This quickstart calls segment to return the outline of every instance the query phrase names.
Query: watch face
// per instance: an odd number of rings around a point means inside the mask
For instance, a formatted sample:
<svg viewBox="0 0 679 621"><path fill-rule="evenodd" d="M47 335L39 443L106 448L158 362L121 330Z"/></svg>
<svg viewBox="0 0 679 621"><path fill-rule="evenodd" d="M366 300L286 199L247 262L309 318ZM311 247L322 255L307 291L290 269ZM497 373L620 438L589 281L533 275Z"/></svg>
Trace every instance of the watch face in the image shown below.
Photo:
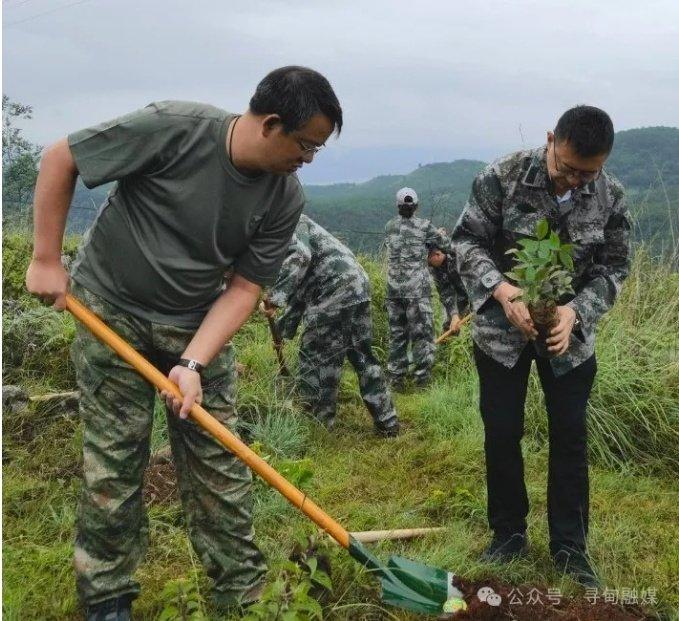
<svg viewBox="0 0 679 621"><path fill-rule="evenodd" d="M188 362L188 368L191 370L195 370L196 368L196 362L192 360Z"/></svg>

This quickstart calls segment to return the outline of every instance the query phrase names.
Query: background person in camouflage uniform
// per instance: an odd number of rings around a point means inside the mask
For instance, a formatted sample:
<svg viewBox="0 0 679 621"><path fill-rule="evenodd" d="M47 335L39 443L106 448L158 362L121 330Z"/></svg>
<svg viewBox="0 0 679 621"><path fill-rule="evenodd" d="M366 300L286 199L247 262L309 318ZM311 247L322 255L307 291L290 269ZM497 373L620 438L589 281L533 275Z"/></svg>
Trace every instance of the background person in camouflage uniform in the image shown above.
<svg viewBox="0 0 679 621"><path fill-rule="evenodd" d="M202 402L223 424L234 425L235 372L229 340L251 314L263 287L273 283L305 202L295 171L313 155L342 124L342 111L329 83L318 73L302 67L285 67L271 72L258 86L247 111L239 116L202 103L163 101L104 124L76 132L49 148L43 158L35 192L35 252L26 277L28 289L63 308L70 278L60 263L63 233L77 175L89 187L116 182L87 235L71 273L73 292L146 357L162 368L179 387L183 401L164 394L169 412L169 432L190 539L214 582L214 599L219 608L254 601L263 587L265 562L253 539L249 470L186 418L193 402ZM131 576L144 554L148 529L142 501L143 470L147 467L155 390L80 325L72 350L81 395L80 410L83 426L84 482L78 511L75 563L78 590L91 621L127 620L140 585ZM225 274L233 269L233 276L225 287Z"/></svg>
<svg viewBox="0 0 679 621"><path fill-rule="evenodd" d="M408 373L408 345L411 344L414 369L414 378L417 385L423 386L429 382L434 361L434 333L431 282L427 261L430 249L448 247L443 237L428 220L413 216L419 204L416 192L410 188L401 188L396 196L399 215L388 222L385 228L388 266L387 281L387 305L390 333L390 347L388 370L393 386L401 388Z"/></svg>
<svg viewBox="0 0 679 621"><path fill-rule="evenodd" d="M430 252L428 260L444 311L444 331L455 327L459 322L469 311L469 301L457 269L457 261L452 249L441 249L435 248ZM439 229L442 234L446 233ZM456 334L460 331L458 327Z"/></svg>
<svg viewBox="0 0 679 621"><path fill-rule="evenodd" d="M460 274L476 314L473 329L475 359L480 381L480 406L485 432L489 524L495 535L485 557L503 560L524 552L528 500L524 480L520 442L523 432L524 404L531 361L535 359L545 397L549 424L548 509L550 549L558 568L590 587L597 582L586 552L589 512L589 491L586 434L586 407L596 371L594 338L597 321L613 304L629 269L629 226L621 184L601 168L613 147L613 124L606 113L594 107L579 106L564 113L553 132L547 132L547 147L510 154L487 167L474 181L471 194L453 234ZM524 302L514 300L520 291L502 276L512 265L506 250L515 247L518 239L534 234L536 223L546 217L563 242L574 243L575 295L558 305L559 322L546 342L554 358L537 358L530 340L537 335Z"/></svg>
<svg viewBox="0 0 679 621"><path fill-rule="evenodd" d="M365 271L348 248L307 216L302 214L288 253L275 284L269 292L265 305L269 310L284 306L286 310L277 322L283 338L293 338L300 320L304 321L299 354L299 389L302 397L318 420L328 427L332 426L336 416L338 388L344 361L347 357L357 373L362 398L373 419L375 428L380 435L393 436L398 433L399 424L382 369L372 350L372 323L369 280Z"/></svg>

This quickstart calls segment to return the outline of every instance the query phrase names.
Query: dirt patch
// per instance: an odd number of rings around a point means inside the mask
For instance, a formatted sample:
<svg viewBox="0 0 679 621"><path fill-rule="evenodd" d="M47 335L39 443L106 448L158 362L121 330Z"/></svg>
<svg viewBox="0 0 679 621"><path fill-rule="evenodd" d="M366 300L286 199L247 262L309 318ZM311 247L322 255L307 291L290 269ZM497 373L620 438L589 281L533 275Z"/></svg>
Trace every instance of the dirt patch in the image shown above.
<svg viewBox="0 0 679 621"><path fill-rule="evenodd" d="M492 579L476 582L454 578L454 584L463 592L468 608L452 615L448 618L457 621L469 620L478 621L502 621L510 619L516 621L641 621L658 618L643 611L641 606L606 602L603 588L597 591L591 590L578 597L569 597L561 595L557 590L538 585L509 586ZM479 597L479 590L486 588L485 597L490 589L494 596L483 602ZM494 605L488 604L490 600Z"/></svg>
<svg viewBox="0 0 679 621"><path fill-rule="evenodd" d="M144 488L144 501L146 506L173 503L178 501L178 497L177 480L175 467L171 458L165 459L153 459L146 470Z"/></svg>

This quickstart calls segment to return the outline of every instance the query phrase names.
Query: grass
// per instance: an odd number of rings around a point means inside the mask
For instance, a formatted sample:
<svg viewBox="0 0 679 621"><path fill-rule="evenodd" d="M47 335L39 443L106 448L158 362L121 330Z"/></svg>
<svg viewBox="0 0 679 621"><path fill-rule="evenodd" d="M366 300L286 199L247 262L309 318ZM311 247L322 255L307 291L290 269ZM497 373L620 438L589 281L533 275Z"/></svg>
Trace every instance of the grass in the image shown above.
<svg viewBox="0 0 679 621"><path fill-rule="evenodd" d="M338 424L331 434L307 419L297 408L290 386L276 378L276 364L265 322L255 316L235 340L237 358L244 366L239 383L240 432L276 465L293 473L300 464L305 473L304 491L350 530L444 525L447 531L424 539L372 545L380 558L395 553L460 572L471 579L495 577L515 583L542 583L575 593L575 587L556 576L549 560L546 524L546 421L537 380L530 378L524 446L527 484L531 505L529 519L530 557L505 567L480 563L479 554L487 541L482 429L477 410L477 384L467 333L438 350L434 384L425 392L397 395L396 404L405 428L402 436L386 441L373 436L370 418L362 405L353 373L346 372L341 380ZM639 253L617 306L602 322L598 344L599 372L590 407L591 481L591 551L598 570L611 588L657 588L659 613L669 619L679 607L679 550L676 544L676 526L679 522L678 457L679 320L676 273ZM28 411L5 418L3 456L4 574L3 611L7 619L80 619L74 588L71 557L80 462L80 427L76 416L53 408L31 405ZM22 383L32 393L73 387L67 352L72 326L70 320L19 296L4 304L5 332L4 380ZM168 604L166 584L184 578L207 603L210 584L188 542L179 504L150 507L150 549L137 574L144 590L134 606L139 619L155 619ZM331 560L333 591L323 610L327 619L410 619L406 613L380 606L377 584L337 546L323 545ZM267 556L273 577L301 534L317 535L317 529L260 481L255 482L255 522L258 542ZM383 356L387 335L380 264L364 260L373 282L376 345ZM162 448L167 442L163 410L156 406L152 449ZM6 261L3 282L18 282L10 261ZM295 343L286 345L287 359L294 363Z"/></svg>

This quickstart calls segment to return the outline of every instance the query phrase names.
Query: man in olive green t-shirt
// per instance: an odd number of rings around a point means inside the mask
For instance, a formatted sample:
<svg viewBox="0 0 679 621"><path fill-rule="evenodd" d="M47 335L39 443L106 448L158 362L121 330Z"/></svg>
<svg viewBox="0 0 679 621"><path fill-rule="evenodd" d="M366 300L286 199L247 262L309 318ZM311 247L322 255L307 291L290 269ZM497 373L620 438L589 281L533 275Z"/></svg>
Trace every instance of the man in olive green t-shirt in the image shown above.
<svg viewBox="0 0 679 621"><path fill-rule="evenodd" d="M283 67L272 72L260 82L245 114L235 115L205 104L165 101L106 123L74 133L45 150L35 190L35 250L26 277L27 289L62 309L69 288L136 348L164 370L184 395L183 401L166 394L169 434L190 538L214 583L215 601L219 608L254 601L262 588L265 562L253 540L249 470L186 418L193 402L200 402L229 427L235 423L233 354L228 342L253 311L262 287L273 284L305 202L295 171L314 156L334 131L341 132L342 109L327 79L304 67ZM78 513L75 564L79 592L91 621L129 620L132 601L140 589L132 575L143 555L148 531L141 494L143 474L147 464L155 390L84 329L79 327L72 351L81 397L80 409L83 422L84 485ZM61 248L67 214L78 174L89 188L116 181L84 241L69 277L61 263Z"/></svg>

